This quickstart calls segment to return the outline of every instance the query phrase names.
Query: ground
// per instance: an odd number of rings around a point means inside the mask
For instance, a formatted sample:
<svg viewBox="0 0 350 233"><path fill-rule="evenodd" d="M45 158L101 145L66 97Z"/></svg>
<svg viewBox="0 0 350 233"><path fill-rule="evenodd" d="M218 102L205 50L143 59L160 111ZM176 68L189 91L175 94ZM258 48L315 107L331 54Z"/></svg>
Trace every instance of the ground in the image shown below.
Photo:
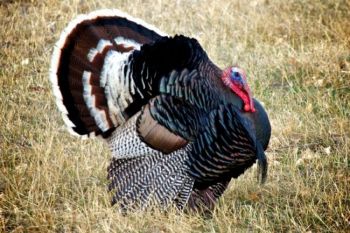
<svg viewBox="0 0 350 233"><path fill-rule="evenodd" d="M350 132L350 2L345 0L255 0L251 1L235 0L176 0L93 1L75 0L70 1L48 0L0 0L0 196L0 231L5 232L350 232ZM67 133L54 102L48 79L50 57L54 44L65 25L78 14L102 8L117 8L142 19L170 34L183 34L197 38L215 63L223 68L232 64L237 64L246 70L253 95L263 102L269 114L273 129L271 142L267 154L270 164L267 184L260 186L256 180L256 169L252 168L237 180L233 180L214 212L212 218L205 218L196 214L180 214L175 211L131 214L126 216L119 214L116 208L110 206L110 195L107 191L106 169L109 163L110 155L103 141L95 140L81 140Z"/></svg>

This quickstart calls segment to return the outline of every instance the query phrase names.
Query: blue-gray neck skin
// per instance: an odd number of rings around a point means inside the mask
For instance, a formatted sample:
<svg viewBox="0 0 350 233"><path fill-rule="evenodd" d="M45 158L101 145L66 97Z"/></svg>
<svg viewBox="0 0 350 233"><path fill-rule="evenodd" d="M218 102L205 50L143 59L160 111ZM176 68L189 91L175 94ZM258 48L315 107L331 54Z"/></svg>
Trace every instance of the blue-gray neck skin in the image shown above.
<svg viewBox="0 0 350 233"><path fill-rule="evenodd" d="M268 146L270 140L271 134L271 127L269 119L267 114L261 103L258 100L254 99L253 102L254 102L254 106L256 110L255 112L243 112L243 115L249 119L252 123L256 133L256 136L258 140L261 144L264 150L266 150Z"/></svg>

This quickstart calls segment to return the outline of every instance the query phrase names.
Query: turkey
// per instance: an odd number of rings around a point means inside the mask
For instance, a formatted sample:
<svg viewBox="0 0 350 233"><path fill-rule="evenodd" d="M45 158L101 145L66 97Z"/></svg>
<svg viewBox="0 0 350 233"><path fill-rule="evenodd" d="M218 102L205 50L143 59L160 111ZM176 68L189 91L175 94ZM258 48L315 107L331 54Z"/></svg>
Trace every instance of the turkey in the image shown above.
<svg viewBox="0 0 350 233"><path fill-rule="evenodd" d="M173 206L182 209L187 206L192 209L207 208L212 209L232 178L236 178L257 161L260 180L264 182L267 172L267 162L264 151L267 147L270 139L271 129L268 117L262 105L252 97L244 71L236 66L221 70L211 61L197 40L180 35L168 36L153 26L117 10L99 10L86 15L80 15L65 28L55 46L52 57L50 71L50 78L57 105L70 132L83 138L101 137L108 143L112 156L111 162L108 168L109 190L114 193L112 204L118 203L123 210L144 209L155 205L163 209Z"/></svg>

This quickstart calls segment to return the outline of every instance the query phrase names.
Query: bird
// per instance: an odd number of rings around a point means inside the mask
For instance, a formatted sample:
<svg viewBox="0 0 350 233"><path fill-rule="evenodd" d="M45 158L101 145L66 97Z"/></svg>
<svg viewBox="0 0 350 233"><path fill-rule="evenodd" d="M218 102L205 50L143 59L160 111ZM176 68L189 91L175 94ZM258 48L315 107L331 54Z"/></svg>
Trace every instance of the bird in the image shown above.
<svg viewBox="0 0 350 233"><path fill-rule="evenodd" d="M253 97L247 81L247 76L244 70L236 65L221 69L211 61L204 49L196 39L182 35L169 36L154 26L116 9L103 9L80 15L70 22L61 34L53 49L50 67L50 79L56 103L69 132L84 139L98 137L102 138L107 144L113 156L107 169L109 183L108 190L113 193L111 204L116 204L125 211L155 207L165 210L172 206L182 210L187 209L196 210L207 208L210 212L215 206L217 201L227 188L231 179L239 177L257 161L258 165L258 176L262 183L266 180L268 166L265 151L268 146L271 134L271 126L267 113L261 103Z"/></svg>

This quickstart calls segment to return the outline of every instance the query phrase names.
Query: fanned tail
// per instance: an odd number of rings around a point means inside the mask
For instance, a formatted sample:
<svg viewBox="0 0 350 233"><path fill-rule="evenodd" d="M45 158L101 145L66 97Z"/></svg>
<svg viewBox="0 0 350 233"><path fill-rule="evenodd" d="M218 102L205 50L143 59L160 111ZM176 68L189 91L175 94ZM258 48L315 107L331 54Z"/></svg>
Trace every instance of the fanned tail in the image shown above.
<svg viewBox="0 0 350 233"><path fill-rule="evenodd" d="M139 49L141 45L152 42L162 37L164 34L154 27L117 10L99 10L86 15L80 15L67 26L61 35L59 40L56 44L52 57L50 72L50 78L58 107L62 113L64 121L72 133L82 136L87 136L98 135L107 136L112 131L126 120L122 107L127 107L130 101L128 92L121 96L124 106L117 106L111 101L113 93L106 87L107 78L108 74L107 69L113 69L113 72L124 72L121 67L130 52ZM117 89L126 92L125 85ZM111 63L110 60L117 60L121 62Z"/></svg>

